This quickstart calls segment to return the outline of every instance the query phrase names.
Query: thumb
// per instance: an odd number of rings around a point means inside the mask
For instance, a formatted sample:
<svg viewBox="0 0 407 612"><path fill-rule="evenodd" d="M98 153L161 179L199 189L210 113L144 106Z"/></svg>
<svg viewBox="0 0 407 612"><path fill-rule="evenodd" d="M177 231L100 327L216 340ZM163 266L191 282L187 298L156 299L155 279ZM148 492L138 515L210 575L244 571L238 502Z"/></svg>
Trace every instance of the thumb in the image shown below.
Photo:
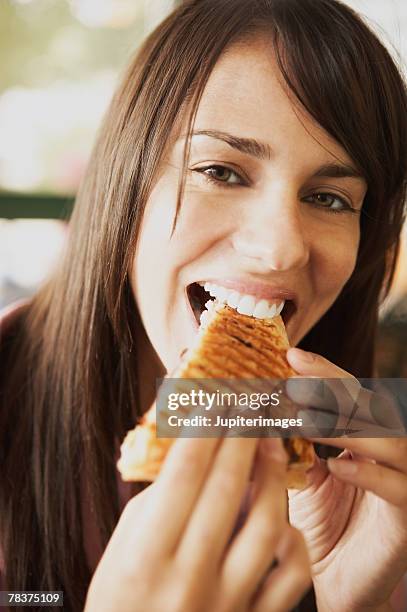
<svg viewBox="0 0 407 612"><path fill-rule="evenodd" d="M327 461L315 454L315 460L313 466L306 472L307 482L306 486L302 490L288 489L288 495L290 502L297 504L304 504L304 499L307 499L320 488L326 479L331 474L327 464ZM336 458L346 459L351 458L354 456L348 449L344 449Z"/></svg>
<svg viewBox="0 0 407 612"><path fill-rule="evenodd" d="M305 534L314 528L319 523L321 516L321 502L330 494L323 485L329 477L329 472L326 461L317 456L313 466L307 473L307 485L301 490L288 489L288 507L289 521L291 525L300 530Z"/></svg>
<svg viewBox="0 0 407 612"><path fill-rule="evenodd" d="M330 473L326 461L315 454L315 458L313 466L306 472L307 483L305 487L299 490L295 489L288 489L289 500L298 498L302 501L304 495L307 496L319 488L329 473Z"/></svg>

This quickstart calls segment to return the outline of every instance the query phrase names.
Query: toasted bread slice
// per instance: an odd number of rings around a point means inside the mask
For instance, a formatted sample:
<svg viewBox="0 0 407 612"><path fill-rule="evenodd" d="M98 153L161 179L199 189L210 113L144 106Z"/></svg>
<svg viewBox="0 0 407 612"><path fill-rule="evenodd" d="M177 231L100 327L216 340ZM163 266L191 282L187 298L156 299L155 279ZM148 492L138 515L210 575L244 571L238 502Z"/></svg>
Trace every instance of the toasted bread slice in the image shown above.
<svg viewBox="0 0 407 612"><path fill-rule="evenodd" d="M260 378L285 379L295 374L285 359L289 344L282 318L278 315L270 319L259 319L240 314L229 306L213 302L201 325L196 344L185 355L179 367L171 378L229 379ZM153 481L157 476L168 451L175 438L156 438L155 405L143 418L141 424L127 434L121 447L121 457L117 465L123 480L144 481ZM299 438L285 438L284 444L289 456L287 488L302 488L306 483L305 473L314 463L315 455L312 443L307 440Z"/></svg>

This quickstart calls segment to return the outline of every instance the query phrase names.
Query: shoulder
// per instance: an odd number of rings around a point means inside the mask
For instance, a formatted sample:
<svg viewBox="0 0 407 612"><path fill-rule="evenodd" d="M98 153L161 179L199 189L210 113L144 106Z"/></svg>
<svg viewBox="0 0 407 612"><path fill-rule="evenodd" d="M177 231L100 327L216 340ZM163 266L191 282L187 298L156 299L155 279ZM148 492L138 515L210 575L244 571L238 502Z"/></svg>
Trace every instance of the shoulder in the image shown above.
<svg viewBox="0 0 407 612"><path fill-rule="evenodd" d="M16 301L0 310L0 343L4 338L7 334L8 331L16 320L17 320L19 315L29 303L31 301L28 299L22 299L17 301Z"/></svg>

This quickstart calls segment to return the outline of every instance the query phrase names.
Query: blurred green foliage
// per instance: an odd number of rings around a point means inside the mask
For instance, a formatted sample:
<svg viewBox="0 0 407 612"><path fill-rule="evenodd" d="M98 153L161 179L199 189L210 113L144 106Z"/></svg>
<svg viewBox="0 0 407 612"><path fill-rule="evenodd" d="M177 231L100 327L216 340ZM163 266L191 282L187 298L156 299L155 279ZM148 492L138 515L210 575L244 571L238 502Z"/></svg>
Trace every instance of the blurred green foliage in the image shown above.
<svg viewBox="0 0 407 612"><path fill-rule="evenodd" d="M122 27L86 27L75 17L67 0L34 0L22 3L11 0L0 0L0 57L2 58L0 70L0 92L12 86L41 87L58 80L76 80L106 69L116 71L122 69L139 43L144 33L144 13L142 0L134 0L136 9L132 22Z"/></svg>

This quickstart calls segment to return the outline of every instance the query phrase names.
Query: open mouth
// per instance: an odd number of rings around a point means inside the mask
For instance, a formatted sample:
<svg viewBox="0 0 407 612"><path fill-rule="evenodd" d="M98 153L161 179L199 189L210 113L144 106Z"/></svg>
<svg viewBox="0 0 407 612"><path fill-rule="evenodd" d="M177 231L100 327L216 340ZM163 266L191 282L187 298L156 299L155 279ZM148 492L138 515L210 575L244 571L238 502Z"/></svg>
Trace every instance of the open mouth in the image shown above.
<svg viewBox="0 0 407 612"><path fill-rule="evenodd" d="M216 300L226 304L243 314L257 318L271 318L280 313L285 326L297 309L295 302L292 300L267 300L244 294L240 294L236 291L220 287L213 286L208 283L192 283L187 288L187 293L190 305L199 326L202 313L207 309L207 303Z"/></svg>

